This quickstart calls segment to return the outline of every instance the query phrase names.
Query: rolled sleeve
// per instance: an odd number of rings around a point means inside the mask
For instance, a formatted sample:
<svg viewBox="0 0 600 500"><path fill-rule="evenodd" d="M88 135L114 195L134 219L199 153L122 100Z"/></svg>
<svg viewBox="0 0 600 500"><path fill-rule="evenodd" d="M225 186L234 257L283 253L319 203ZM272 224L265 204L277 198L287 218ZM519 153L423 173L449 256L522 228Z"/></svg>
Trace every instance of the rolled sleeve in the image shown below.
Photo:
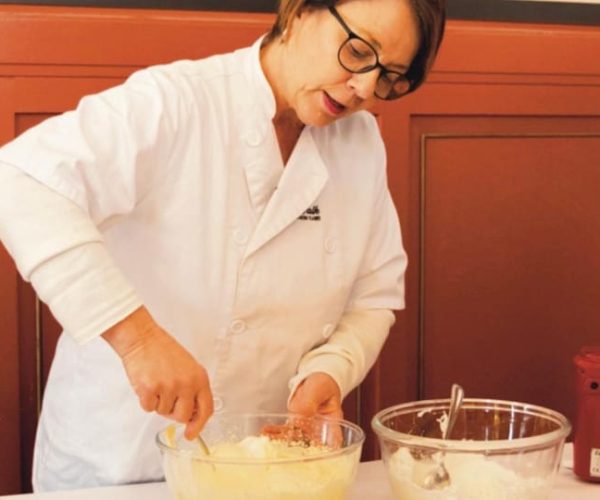
<svg viewBox="0 0 600 500"><path fill-rule="evenodd" d="M105 247L100 233L85 212L70 200L50 189L16 168L0 163L0 239L14 259L20 273L24 279L31 282L41 300L47 304L65 331L72 335L77 342L83 343L101 334L140 306L141 300L111 258Z"/></svg>
<svg viewBox="0 0 600 500"><path fill-rule="evenodd" d="M82 344L100 335L130 314L142 305L142 301L133 288L123 276L102 244L98 243L90 243L72 249L42 264L32 273L31 282L39 296L48 306L63 328L65 332L72 336L77 343Z"/></svg>
<svg viewBox="0 0 600 500"><path fill-rule="evenodd" d="M358 310L346 313L341 320L328 342L304 355L299 364L297 374L289 381L290 399L302 381L312 373L321 372L327 373L335 380L339 387L343 398L362 381L375 362L382 347L395 320L395 316L390 310L382 309L374 310Z"/></svg>

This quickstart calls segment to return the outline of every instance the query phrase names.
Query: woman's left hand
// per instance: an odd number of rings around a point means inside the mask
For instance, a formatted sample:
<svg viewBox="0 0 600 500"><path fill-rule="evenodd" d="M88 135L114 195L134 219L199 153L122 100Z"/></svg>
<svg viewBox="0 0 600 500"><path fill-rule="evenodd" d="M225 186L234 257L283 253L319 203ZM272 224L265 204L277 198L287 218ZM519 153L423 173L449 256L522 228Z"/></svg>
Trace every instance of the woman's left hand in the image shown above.
<svg viewBox="0 0 600 500"><path fill-rule="evenodd" d="M333 378L327 374L322 372L318 372L310 375L299 385L288 404L288 409L291 413L295 413L307 416L320 415L339 419L343 418L343 413L340 388Z"/></svg>
<svg viewBox="0 0 600 500"><path fill-rule="evenodd" d="M334 448L339 447L343 441L342 430L337 425L328 426L329 431L326 437L326 443L323 442L322 430L319 425L316 430L310 417L317 416L324 416L342 420L343 414L341 403L341 392L338 385L332 377L325 373L318 372L310 375L299 385L288 404L288 411L293 414L285 424L267 425L261 430L261 434L273 439L282 440L288 442L302 442L308 445L313 443L319 445L326 444Z"/></svg>

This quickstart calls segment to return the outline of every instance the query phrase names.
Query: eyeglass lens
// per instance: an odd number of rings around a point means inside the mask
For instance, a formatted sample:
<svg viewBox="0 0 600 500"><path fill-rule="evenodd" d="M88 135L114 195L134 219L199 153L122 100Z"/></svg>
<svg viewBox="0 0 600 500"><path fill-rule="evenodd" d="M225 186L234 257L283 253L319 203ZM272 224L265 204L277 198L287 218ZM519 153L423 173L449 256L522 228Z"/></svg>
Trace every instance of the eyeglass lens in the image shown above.
<svg viewBox="0 0 600 500"><path fill-rule="evenodd" d="M375 95L380 98L388 100L397 98L408 92L410 88L410 84L404 75L397 72L387 70L378 63L377 54L372 46L360 38L355 36L349 36L340 48L338 55L340 64L347 70L354 73L365 73L373 70L379 66L381 71L376 84Z"/></svg>

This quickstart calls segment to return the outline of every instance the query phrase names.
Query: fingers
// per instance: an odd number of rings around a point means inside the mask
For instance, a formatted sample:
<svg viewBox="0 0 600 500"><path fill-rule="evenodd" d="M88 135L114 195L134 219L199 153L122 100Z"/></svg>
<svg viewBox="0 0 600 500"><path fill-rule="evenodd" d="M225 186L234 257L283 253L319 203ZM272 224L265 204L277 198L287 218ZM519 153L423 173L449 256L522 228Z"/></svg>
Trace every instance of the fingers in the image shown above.
<svg viewBox="0 0 600 500"><path fill-rule="evenodd" d="M173 389L169 390L162 390L158 388L142 388L138 385L135 389L139 400L140 406L147 412L155 412L161 415L183 423L189 421L192 415L195 404L195 399L193 393L189 391Z"/></svg>
<svg viewBox="0 0 600 500"><path fill-rule="evenodd" d="M297 389L292 398L289 402L288 407L289 412L308 416L316 414L320 403L314 396L312 392L306 385L306 381L304 381Z"/></svg>
<svg viewBox="0 0 600 500"><path fill-rule="evenodd" d="M343 429L336 421L324 421L311 417L294 416L287 422L283 424L277 424L265 425L261 430L261 435L268 437L270 439L284 441L288 443L296 444L300 443L306 446L327 446L334 449L340 448L343 443Z"/></svg>
<svg viewBox="0 0 600 500"><path fill-rule="evenodd" d="M286 439L286 437L288 430L288 426L285 424L270 424L262 427L260 434L269 438L269 439L280 440Z"/></svg>
<svg viewBox="0 0 600 500"><path fill-rule="evenodd" d="M181 345L171 336L154 323L145 328L143 336L138 335L133 347L126 349L120 349L122 360L131 385L138 397L140 405L147 412L155 412L179 422L187 424L187 435L195 438L213 411L212 395L207 373L203 366Z"/></svg>
<svg viewBox="0 0 600 500"><path fill-rule="evenodd" d="M335 449L339 448L343 445L344 439L344 433L342 427L337 423L332 423L328 427L327 435L324 440L327 446ZM339 418L342 419L341 415Z"/></svg>
<svg viewBox="0 0 600 500"><path fill-rule="evenodd" d="M335 426L327 436L326 443L330 448L337 449L342 447L344 439L343 438L343 430L339 425L335 425Z"/></svg>
<svg viewBox="0 0 600 500"><path fill-rule="evenodd" d="M138 393L138 397L140 405L145 412L150 412L154 411L158 404L158 396L152 392L148 391L143 393Z"/></svg>
<svg viewBox="0 0 600 500"><path fill-rule="evenodd" d="M191 440L196 438L213 412L214 411L212 395L209 391L204 391L195 398L195 405L193 413L186 426L184 434L187 439Z"/></svg>
<svg viewBox="0 0 600 500"><path fill-rule="evenodd" d="M177 397L173 394L163 393L158 396L158 403L156 408L156 412L161 415L165 416L169 416L173 412L175 404Z"/></svg>
<svg viewBox="0 0 600 500"><path fill-rule="evenodd" d="M340 402L334 400L330 400L328 405L322 408L322 413L332 418L339 419L344 419L343 409Z"/></svg>
<svg viewBox="0 0 600 500"><path fill-rule="evenodd" d="M289 403L288 408L290 412L308 416L317 414L337 418L342 416L341 399L341 395L339 387L333 378L327 374L321 372L317 372L310 375L299 385Z"/></svg>
<svg viewBox="0 0 600 500"><path fill-rule="evenodd" d="M268 437L269 439L285 441L289 443L302 443L308 445L318 440L319 436L311 432L311 421L310 417L306 418L302 417L294 417L283 424L272 424L266 425L261 428L261 435Z"/></svg>
<svg viewBox="0 0 600 500"><path fill-rule="evenodd" d="M187 423L192 417L194 412L195 404L195 398L192 396L181 396L176 399L171 412L167 416L178 422L183 423Z"/></svg>
<svg viewBox="0 0 600 500"><path fill-rule="evenodd" d="M164 393L160 395L149 393L139 397L140 405L145 411L150 412L156 411L159 414L167 417L178 422L186 424L184 436L189 440L195 439L198 435L214 411L212 395L210 389L203 391L202 395L195 396L182 395L178 397Z"/></svg>

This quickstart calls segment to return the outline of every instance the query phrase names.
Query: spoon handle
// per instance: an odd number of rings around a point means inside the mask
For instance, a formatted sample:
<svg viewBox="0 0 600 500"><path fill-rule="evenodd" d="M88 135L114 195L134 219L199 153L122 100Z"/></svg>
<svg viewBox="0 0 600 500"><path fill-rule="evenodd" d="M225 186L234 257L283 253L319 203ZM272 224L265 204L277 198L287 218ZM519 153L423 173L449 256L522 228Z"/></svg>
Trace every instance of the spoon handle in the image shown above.
<svg viewBox="0 0 600 500"><path fill-rule="evenodd" d="M443 435L443 439L448 439L451 433L455 423L458 415L458 411L462 403L464 395L464 391L462 387L458 384L453 384L451 391L451 397L449 409L448 424Z"/></svg>
<svg viewBox="0 0 600 500"><path fill-rule="evenodd" d="M197 440L199 444L203 451L207 456L210 455L210 451L207 445L201 436L200 433L197 437Z"/></svg>

